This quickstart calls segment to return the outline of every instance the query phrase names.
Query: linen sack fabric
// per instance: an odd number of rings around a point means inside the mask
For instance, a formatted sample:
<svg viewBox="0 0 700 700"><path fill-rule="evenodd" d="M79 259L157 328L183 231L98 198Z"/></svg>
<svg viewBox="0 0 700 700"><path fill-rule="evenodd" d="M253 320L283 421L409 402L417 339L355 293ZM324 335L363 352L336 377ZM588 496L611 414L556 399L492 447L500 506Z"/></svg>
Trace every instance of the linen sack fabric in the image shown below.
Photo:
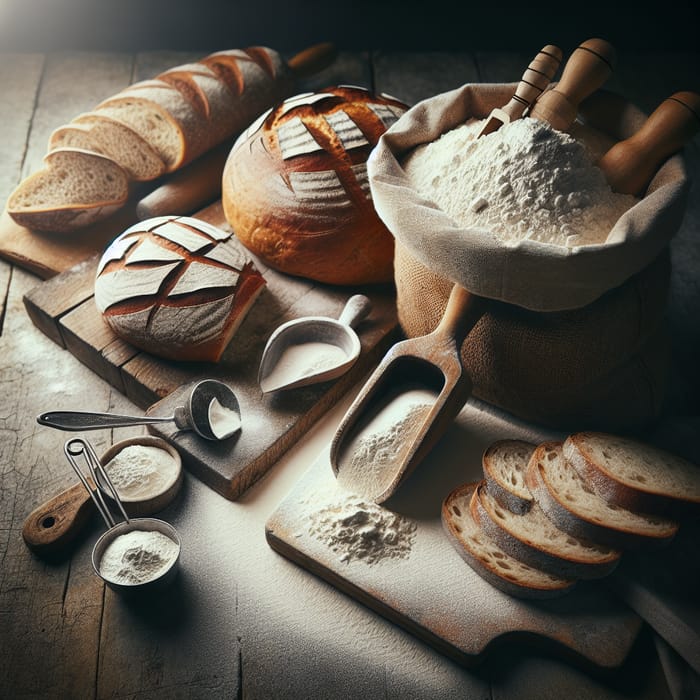
<svg viewBox="0 0 700 700"><path fill-rule="evenodd" d="M463 229L411 187L400 165L401 157L417 145L431 140L473 116L480 118L509 100L516 85L470 85L417 104L383 135L368 164L372 192L377 210L395 237L395 275L399 323L408 337L428 334L438 325L454 282L493 301L462 346L462 360L474 383L473 395L518 417L561 429L634 430L657 418L663 406L668 350L664 317L670 274L668 243L682 221L689 184L681 156L674 156L656 174L645 197L619 220L605 244L572 250L525 240L510 246L477 230ZM646 115L617 96L600 91L581 106L581 114L590 114L590 123L617 139L632 135L644 121Z"/></svg>

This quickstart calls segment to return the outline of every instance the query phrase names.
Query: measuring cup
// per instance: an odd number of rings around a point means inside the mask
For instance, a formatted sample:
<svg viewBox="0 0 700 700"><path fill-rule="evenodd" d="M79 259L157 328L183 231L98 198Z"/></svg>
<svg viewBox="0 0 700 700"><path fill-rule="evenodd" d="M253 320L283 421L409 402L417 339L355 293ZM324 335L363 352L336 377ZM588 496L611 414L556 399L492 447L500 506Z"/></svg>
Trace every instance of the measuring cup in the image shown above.
<svg viewBox="0 0 700 700"><path fill-rule="evenodd" d="M130 416L106 413L75 411L50 411L36 417L39 424L62 430L71 431L88 430L172 422L181 430L192 430L202 437L209 440L222 440L232 436L241 428L240 406L233 390L227 385L217 380L206 379L197 383L192 389L185 405L175 409L174 415L169 417L153 416Z"/></svg>
<svg viewBox="0 0 700 700"><path fill-rule="evenodd" d="M349 298L338 320L325 317L303 317L286 322L276 329L269 338L264 349L259 369L258 380L263 393L301 387L337 378L350 369L360 355L361 343L353 328L369 314L370 302L366 296L357 294Z"/></svg>
<svg viewBox="0 0 700 700"><path fill-rule="evenodd" d="M22 530L22 536L25 543L36 554L47 557L55 556L63 552L85 526L93 513L93 500L82 484L75 484L34 509L25 520ZM162 483L161 489L142 497L120 497L123 506L131 518L151 515L167 507L177 495L183 482L183 473L181 457L175 448L160 437L144 435L126 439L113 444L101 457L101 464L108 465L111 459L125 448L134 445L143 445L164 450L173 460L170 479ZM90 481L88 482L91 489L99 487L108 497L112 497L105 483Z"/></svg>
<svg viewBox="0 0 700 700"><path fill-rule="evenodd" d="M172 525L156 518L129 518L116 490L89 442L80 438L73 438L65 443L64 452L79 479L103 517L108 529L95 543L92 554L92 564L96 574L112 589L121 593L142 592L159 589L170 582L176 575L180 558L181 542L178 533ZM136 581L125 581L120 579L118 575L107 574L104 564L105 553L118 538L133 533L155 533L163 534L167 540L167 556L161 558L162 551L144 556L143 551L127 550L122 557L122 561L126 567L130 562L142 567L146 559L153 569L148 572L141 572L142 578ZM123 522L117 523L105 502L101 489L92 489L77 460L80 455L84 457L89 474L93 482L103 484L124 518Z"/></svg>

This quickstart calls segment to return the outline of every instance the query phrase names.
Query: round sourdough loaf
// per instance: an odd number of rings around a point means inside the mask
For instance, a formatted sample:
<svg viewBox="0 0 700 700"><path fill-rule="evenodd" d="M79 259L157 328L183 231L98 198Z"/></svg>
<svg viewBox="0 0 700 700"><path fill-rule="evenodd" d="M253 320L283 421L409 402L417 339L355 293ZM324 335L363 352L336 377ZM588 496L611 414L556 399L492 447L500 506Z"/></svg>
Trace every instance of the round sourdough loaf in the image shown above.
<svg viewBox="0 0 700 700"><path fill-rule="evenodd" d="M231 234L196 218L163 216L139 222L118 236L105 251L99 263L95 283L95 302L107 323L118 336L137 347L164 358L179 360L218 361L265 284L265 280Z"/></svg>
<svg viewBox="0 0 700 700"><path fill-rule="evenodd" d="M363 88L342 86L296 96L285 101L263 115L237 140L229 156L223 173L222 198L226 218L242 243L271 266L283 272L331 284L356 284L389 282L393 280L393 238L375 211L370 192L366 167L367 158L380 137L408 108L403 103L387 96L374 94Z"/></svg>

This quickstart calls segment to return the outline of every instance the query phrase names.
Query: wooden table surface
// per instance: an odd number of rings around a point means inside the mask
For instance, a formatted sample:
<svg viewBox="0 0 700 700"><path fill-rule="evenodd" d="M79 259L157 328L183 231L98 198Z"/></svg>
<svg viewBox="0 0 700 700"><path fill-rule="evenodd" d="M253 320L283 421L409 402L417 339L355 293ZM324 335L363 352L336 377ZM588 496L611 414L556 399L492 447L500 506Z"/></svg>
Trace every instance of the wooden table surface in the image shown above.
<svg viewBox="0 0 700 700"><path fill-rule="evenodd" d="M698 690L697 677L662 639L647 626L623 668L601 676L539 650L514 644L495 650L478 668L464 669L370 610L273 552L264 541L264 522L305 471L333 431L351 397L344 400L238 502L229 502L187 474L182 495L164 514L188 544L181 576L168 592L148 605L119 598L92 573L89 554L101 526L96 520L67 560L51 563L35 557L21 541L22 523L33 508L75 481L61 450L66 435L37 426L35 416L55 407L127 412L139 409L31 325L21 298L41 280L19 267L0 260L0 470L0 698L353 698L651 698L689 697ZM0 125L0 201L4 201L20 179L39 167L50 131L135 80L202 55L170 52L92 53L10 54L0 55ZM343 52L334 65L308 82L309 89L340 82L371 86L411 103L467 82L516 81L532 56L506 52L411 53ZM671 248L674 268L668 319L674 342L674 361L668 410L656 434L698 461L698 447L689 437L700 433L700 325L697 321L700 296L700 200L697 183L692 189L688 215ZM675 90L700 88L698 52L620 52L618 67L607 86L649 111ZM91 439L99 451L141 429L92 432ZM697 138L686 150L691 177L700 180L700 142Z"/></svg>

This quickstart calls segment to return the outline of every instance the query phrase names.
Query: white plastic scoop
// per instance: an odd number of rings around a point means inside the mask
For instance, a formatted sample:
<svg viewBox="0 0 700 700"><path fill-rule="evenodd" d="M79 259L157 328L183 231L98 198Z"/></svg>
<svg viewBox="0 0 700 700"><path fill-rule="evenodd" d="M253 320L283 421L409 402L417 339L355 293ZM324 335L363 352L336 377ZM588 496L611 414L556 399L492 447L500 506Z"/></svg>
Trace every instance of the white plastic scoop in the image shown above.
<svg viewBox="0 0 700 700"><path fill-rule="evenodd" d="M338 320L320 316L298 318L282 324L271 334L264 349L259 369L258 380L263 393L286 389L296 388L334 379L348 371L360 354L361 344L354 327L369 314L370 302L366 296L357 294L349 298Z"/></svg>

